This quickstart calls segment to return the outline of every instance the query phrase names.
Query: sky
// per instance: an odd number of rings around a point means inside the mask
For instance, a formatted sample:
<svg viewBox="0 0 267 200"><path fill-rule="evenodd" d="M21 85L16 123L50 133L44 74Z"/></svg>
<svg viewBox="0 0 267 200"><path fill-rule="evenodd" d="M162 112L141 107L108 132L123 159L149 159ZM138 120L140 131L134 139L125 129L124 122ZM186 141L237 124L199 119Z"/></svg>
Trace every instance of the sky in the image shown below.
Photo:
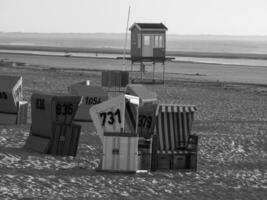
<svg viewBox="0 0 267 200"><path fill-rule="evenodd" d="M135 22L155 23L162 22L168 27L168 34L183 34L197 35L201 34L214 35L260 35L267 36L267 0L0 0L0 32L31 32L74 33L96 33L100 32L107 33L124 33L126 28L128 8L131 6L130 19L129 21L130 25Z"/></svg>

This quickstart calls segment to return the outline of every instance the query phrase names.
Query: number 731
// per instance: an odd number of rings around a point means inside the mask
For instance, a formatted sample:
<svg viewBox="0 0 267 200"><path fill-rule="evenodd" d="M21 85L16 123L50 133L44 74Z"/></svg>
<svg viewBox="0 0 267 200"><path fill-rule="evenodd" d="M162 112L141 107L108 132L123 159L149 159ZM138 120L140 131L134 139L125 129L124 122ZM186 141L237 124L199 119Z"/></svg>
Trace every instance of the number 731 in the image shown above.
<svg viewBox="0 0 267 200"><path fill-rule="evenodd" d="M102 120L102 126L105 126L106 124L107 123L111 125L115 123L116 119L118 122L119 123L121 123L121 113L119 109L118 109L114 112L110 111L108 112L104 112L100 113L100 117Z"/></svg>

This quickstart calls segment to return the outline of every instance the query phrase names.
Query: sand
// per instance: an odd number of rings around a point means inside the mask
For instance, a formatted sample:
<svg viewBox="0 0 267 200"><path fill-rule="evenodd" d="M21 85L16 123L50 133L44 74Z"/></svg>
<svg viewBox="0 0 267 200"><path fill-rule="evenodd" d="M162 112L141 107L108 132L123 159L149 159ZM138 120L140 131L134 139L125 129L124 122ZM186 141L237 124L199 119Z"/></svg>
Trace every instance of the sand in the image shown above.
<svg viewBox="0 0 267 200"><path fill-rule="evenodd" d="M44 155L27 151L23 147L29 132L31 119L29 115L27 126L0 126L0 199L15 199L21 198L30 199L178 199L265 199L267 194L267 147L267 88L265 80L251 76L253 81L247 79L238 68L228 70L237 70L236 79L230 79L227 73L216 76L205 73L212 70L201 65L185 64L181 69L186 70L175 74L167 74L165 85L145 85L150 89L157 92L160 101L167 103L192 104L196 105L198 109L192 131L200 136L198 168L197 172L158 171L151 173L141 173L134 175L116 174L95 172L95 168L99 162L102 145L92 125L82 130L77 156L75 158ZM68 85L87 79L94 85L100 85L100 71L58 69L47 67L38 67L33 64L29 66L0 66L0 74L19 75L23 76L23 91L25 99L29 101L33 91L55 92L66 93ZM116 66L119 61L101 60L87 60L87 66ZM69 63L68 67L80 65L73 60L64 60L64 64ZM48 63L51 61L44 57L38 61ZM217 81L219 77L228 82ZM186 72L188 66L192 71ZM57 66L60 65L61 61L57 61ZM258 84L248 84L254 81ZM199 74L206 74L204 77Z"/></svg>
<svg viewBox="0 0 267 200"><path fill-rule="evenodd" d="M169 77L173 74L184 76L198 76L197 79L207 81L233 82L246 83L263 84L267 84L267 67L255 66L226 65L216 64L201 63L179 62L166 62L166 73L169 73ZM28 63L34 65L58 68L76 69L103 70L131 70L131 65L129 61L123 67L123 61L115 59L89 58L68 57L56 56L33 55L11 54L0 53L0 58L4 58L13 61ZM156 65L156 70L160 73L162 72L162 68L161 64ZM152 65L146 67L146 70L151 71L152 69ZM139 70L140 66L135 66L134 69Z"/></svg>

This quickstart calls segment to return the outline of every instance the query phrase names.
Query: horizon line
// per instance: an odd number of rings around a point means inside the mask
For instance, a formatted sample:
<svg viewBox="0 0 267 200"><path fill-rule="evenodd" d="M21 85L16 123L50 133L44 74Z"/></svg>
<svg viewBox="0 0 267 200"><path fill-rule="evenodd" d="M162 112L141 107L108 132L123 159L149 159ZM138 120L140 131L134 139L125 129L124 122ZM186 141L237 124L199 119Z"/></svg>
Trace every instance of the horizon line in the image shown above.
<svg viewBox="0 0 267 200"><path fill-rule="evenodd" d="M90 34L99 34L106 35L110 34L117 35L125 35L125 33L121 32L32 32L14 31L0 31L0 33L9 34L82 34L80 35L85 34L83 35ZM267 37L267 35L258 35L252 34L247 35L237 34L204 34L187 34L171 33L167 33L169 32L165 33L170 36L205 36L218 37L222 36L227 37Z"/></svg>

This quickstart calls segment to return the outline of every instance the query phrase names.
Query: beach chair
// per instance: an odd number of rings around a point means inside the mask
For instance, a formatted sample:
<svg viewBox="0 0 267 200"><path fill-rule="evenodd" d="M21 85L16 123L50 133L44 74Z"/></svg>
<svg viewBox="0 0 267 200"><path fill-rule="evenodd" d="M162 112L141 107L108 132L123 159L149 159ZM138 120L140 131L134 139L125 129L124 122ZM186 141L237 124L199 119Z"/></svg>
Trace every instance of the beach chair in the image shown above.
<svg viewBox="0 0 267 200"><path fill-rule="evenodd" d="M81 127L78 125L72 123L75 115L77 111L82 97L80 96L63 96L38 93L34 93L31 98L32 123L29 136L26 141L25 148L41 153L53 154L54 155L75 156L77 151Z"/></svg>
<svg viewBox="0 0 267 200"><path fill-rule="evenodd" d="M157 143L154 148L157 148L156 155L154 155L152 162L152 170L163 169L184 169L196 171L197 167L197 156L198 140L198 136L191 134L191 130L193 122L194 117L194 113L196 110L196 106L188 106L168 104L161 104L157 107L156 116L156 131Z"/></svg>
<svg viewBox="0 0 267 200"><path fill-rule="evenodd" d="M77 83L68 87L69 94L71 95L75 95L82 96L82 100L81 105L80 105L74 118L74 122L77 123L82 124L82 122L92 122L91 115L90 117L89 111L92 106L98 104L107 100L108 99L108 95L106 91L104 91L102 87L98 86L91 86L89 80L88 80L78 83Z"/></svg>
<svg viewBox="0 0 267 200"><path fill-rule="evenodd" d="M138 133L139 137L143 137L149 139L154 132L155 120L155 114L158 102L157 96L156 93L151 91L147 89L142 85L140 84L130 84L126 86L126 91L125 93L130 95L139 97L140 101L138 113L138 120L139 118L138 127Z"/></svg>
<svg viewBox="0 0 267 200"><path fill-rule="evenodd" d="M0 76L0 124L4 125L13 124L26 124L27 122L28 101L23 101L22 92L22 77L20 76L2 76L4 75Z"/></svg>
<svg viewBox="0 0 267 200"><path fill-rule="evenodd" d="M135 96L127 95L122 95L112 98L102 103L92 106L90 110L90 114L97 131L97 133L101 139L103 146L103 150L102 154L101 163L97 170L103 171L120 172L135 172L138 168L138 136L137 132L138 118L139 98Z"/></svg>
<svg viewBox="0 0 267 200"><path fill-rule="evenodd" d="M139 167L137 167L141 170L149 170L151 169L152 149L152 145L155 123L155 114L158 102L156 93L149 90L142 85L140 84L128 84L125 93L131 95L139 97L140 101L140 103L138 113L138 128L137 132L139 137L138 149L139 163Z"/></svg>

